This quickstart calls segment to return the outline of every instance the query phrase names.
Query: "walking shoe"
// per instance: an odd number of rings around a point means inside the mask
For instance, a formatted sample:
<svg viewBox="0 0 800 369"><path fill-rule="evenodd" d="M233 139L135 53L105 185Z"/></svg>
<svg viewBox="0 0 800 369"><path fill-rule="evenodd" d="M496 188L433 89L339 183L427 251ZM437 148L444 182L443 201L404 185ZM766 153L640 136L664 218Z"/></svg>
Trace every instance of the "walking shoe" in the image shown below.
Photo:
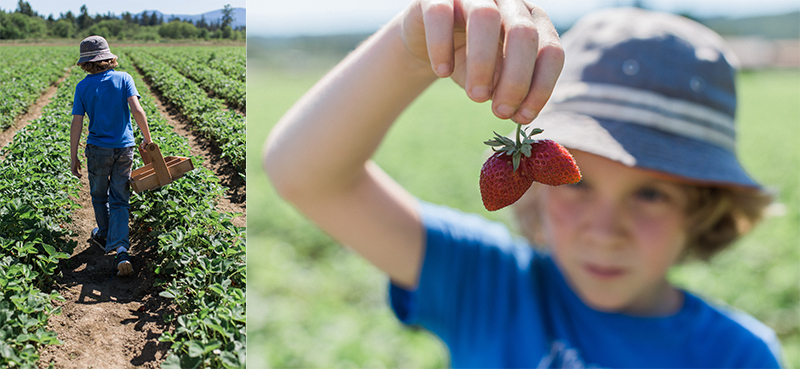
<svg viewBox="0 0 800 369"><path fill-rule="evenodd" d="M99 229L97 227L92 230L91 235L91 240L95 242L104 248L106 247L106 239L98 235Z"/></svg>
<svg viewBox="0 0 800 369"><path fill-rule="evenodd" d="M121 252L116 255L115 259L116 267L118 271L116 276L125 276L129 275L133 273L133 269L130 260L130 258L127 252Z"/></svg>

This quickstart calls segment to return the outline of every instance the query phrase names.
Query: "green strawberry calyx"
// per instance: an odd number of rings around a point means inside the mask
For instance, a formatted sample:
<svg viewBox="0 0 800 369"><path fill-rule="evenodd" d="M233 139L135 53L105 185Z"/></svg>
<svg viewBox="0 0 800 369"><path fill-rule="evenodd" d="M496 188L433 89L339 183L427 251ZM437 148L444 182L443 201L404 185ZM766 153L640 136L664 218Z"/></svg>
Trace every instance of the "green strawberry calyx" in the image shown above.
<svg viewBox="0 0 800 369"><path fill-rule="evenodd" d="M508 155L512 155L513 170L516 171L518 169L522 156L530 157L532 145L535 141L532 136L542 133L544 131L539 128L534 128L528 133L523 129L521 124L517 124L516 135L516 142L507 137L501 135L494 131L495 137L487 141L484 141L484 144L491 146L494 152L504 152Z"/></svg>

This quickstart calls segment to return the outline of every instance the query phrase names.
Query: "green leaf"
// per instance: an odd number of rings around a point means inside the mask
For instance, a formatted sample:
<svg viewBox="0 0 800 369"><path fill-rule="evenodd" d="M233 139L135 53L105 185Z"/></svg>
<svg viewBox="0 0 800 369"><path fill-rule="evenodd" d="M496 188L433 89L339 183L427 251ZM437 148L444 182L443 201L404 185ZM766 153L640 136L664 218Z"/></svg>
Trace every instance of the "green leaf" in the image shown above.
<svg viewBox="0 0 800 369"><path fill-rule="evenodd" d="M167 356L167 358L161 364L161 369L182 369L181 366L180 360L178 356L174 354Z"/></svg>
<svg viewBox="0 0 800 369"><path fill-rule="evenodd" d="M4 342L0 342L0 357L2 357L12 359L17 357L15 353L15 351L11 346Z"/></svg>
<svg viewBox="0 0 800 369"><path fill-rule="evenodd" d="M43 246L48 255L52 255L56 253L56 249L52 246L47 244L43 244Z"/></svg>
<svg viewBox="0 0 800 369"><path fill-rule="evenodd" d="M225 296L225 292L224 291L219 284L213 284L207 287L209 288L209 289L216 293L220 295Z"/></svg>
<svg viewBox="0 0 800 369"><path fill-rule="evenodd" d="M166 290L159 293L159 296L167 298L173 299L176 297L170 291L166 291Z"/></svg>
<svg viewBox="0 0 800 369"><path fill-rule="evenodd" d="M203 358L199 357L183 356L181 359L181 368L185 369L189 369L200 368L203 362Z"/></svg>
<svg viewBox="0 0 800 369"><path fill-rule="evenodd" d="M220 355L221 362L226 369L233 369L240 368L243 366L239 362L238 357L232 353L227 351L223 351Z"/></svg>
<svg viewBox="0 0 800 369"><path fill-rule="evenodd" d="M531 147L532 146L523 144L520 150L526 157L530 157L531 155Z"/></svg>
<svg viewBox="0 0 800 369"><path fill-rule="evenodd" d="M218 340L213 340L204 346L204 349L203 354L206 354L222 346L222 342Z"/></svg>
<svg viewBox="0 0 800 369"><path fill-rule="evenodd" d="M204 346L199 343L196 341L189 341L188 344L188 355L191 357L198 357L202 356L205 352L204 350Z"/></svg>

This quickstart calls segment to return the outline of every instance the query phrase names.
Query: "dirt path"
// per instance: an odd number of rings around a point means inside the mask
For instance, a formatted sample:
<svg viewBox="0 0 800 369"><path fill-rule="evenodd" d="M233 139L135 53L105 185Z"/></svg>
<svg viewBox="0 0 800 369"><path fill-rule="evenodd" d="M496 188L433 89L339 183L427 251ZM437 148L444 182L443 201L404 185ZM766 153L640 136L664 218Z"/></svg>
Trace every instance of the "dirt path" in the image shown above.
<svg viewBox="0 0 800 369"><path fill-rule="evenodd" d="M114 277L113 254L107 255L102 247L89 240L91 230L95 227L94 214L89 193L88 174L84 167L81 181L83 185L78 203L83 207L76 210L70 229L76 233L74 239L79 243L71 257L62 269L63 276L58 279L58 291L65 300L56 304L62 308L62 314L49 316L48 329L55 331L63 344L58 346L46 346L41 352L40 367L45 368L51 361L56 368L75 369L97 368L118 369L137 367L151 369L158 368L170 345L157 340L163 331L171 331L171 327L163 321L164 314L175 314L175 309L168 300L157 295L157 288L153 287L154 276L149 268L143 267L155 257L155 250L133 237L130 253L135 272L131 277Z"/></svg>
<svg viewBox="0 0 800 369"><path fill-rule="evenodd" d="M71 257L62 269L63 276L58 279L58 291L66 300L57 304L62 308L62 314L50 316L47 329L55 331L63 345L47 346L41 351L40 367L44 368L52 362L55 368L75 369L100 368L107 369L158 368L170 345L157 340L164 331L171 331L172 327L164 322L165 314L175 314L176 310L169 300L158 296L153 273L146 265L156 258L156 251L144 241L134 238L136 224L131 224L131 257L135 272L131 277L114 277L113 255L106 255L103 248L89 240L91 230L95 227L94 214L89 193L88 174L83 167L82 188L78 202L82 207L76 210L70 227L75 233L78 244ZM218 206L218 210L246 214L246 204L245 184L226 160L220 158L220 150L198 135L194 134L184 118L167 107L158 94L151 90L161 113L174 128L175 132L187 138L193 155L202 155L205 159L203 166L214 171L228 191ZM236 226L246 226L246 215L233 219Z"/></svg>

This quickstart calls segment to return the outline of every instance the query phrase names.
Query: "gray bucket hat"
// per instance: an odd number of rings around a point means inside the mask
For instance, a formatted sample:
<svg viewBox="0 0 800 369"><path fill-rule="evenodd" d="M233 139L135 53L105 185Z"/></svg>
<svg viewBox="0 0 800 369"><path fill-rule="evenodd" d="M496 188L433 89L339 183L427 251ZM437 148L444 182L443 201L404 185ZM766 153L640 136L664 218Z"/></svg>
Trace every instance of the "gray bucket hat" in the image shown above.
<svg viewBox="0 0 800 369"><path fill-rule="evenodd" d="M116 58L118 57L111 53L106 39L100 36L89 36L80 42L80 58L76 64L80 64L84 63Z"/></svg>
<svg viewBox="0 0 800 369"><path fill-rule="evenodd" d="M533 125L545 130L535 138L550 138L569 148L596 154L630 166L661 172L704 184L760 188L741 166L735 154L736 130L734 121L736 106L735 77L737 61L720 36L698 23L682 17L632 8L616 8L596 12L578 21L562 38L566 56L564 68L550 100Z"/></svg>

